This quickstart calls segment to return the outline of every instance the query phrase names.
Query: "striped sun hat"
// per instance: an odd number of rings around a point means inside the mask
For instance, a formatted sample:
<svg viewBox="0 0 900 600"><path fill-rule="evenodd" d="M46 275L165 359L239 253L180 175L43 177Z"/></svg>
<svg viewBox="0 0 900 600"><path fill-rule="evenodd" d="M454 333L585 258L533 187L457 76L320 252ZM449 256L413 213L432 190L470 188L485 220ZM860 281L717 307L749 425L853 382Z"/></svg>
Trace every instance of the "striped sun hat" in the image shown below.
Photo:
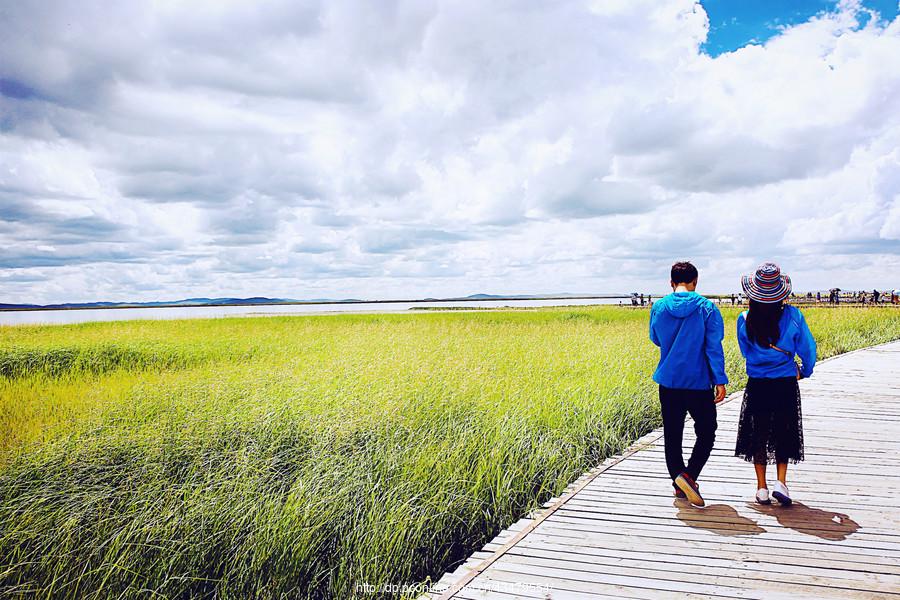
<svg viewBox="0 0 900 600"><path fill-rule="evenodd" d="M788 297L793 289L789 275L781 275L781 270L776 264L767 262L759 266L754 275L743 275L741 282L745 295L752 300L763 303L777 303Z"/></svg>

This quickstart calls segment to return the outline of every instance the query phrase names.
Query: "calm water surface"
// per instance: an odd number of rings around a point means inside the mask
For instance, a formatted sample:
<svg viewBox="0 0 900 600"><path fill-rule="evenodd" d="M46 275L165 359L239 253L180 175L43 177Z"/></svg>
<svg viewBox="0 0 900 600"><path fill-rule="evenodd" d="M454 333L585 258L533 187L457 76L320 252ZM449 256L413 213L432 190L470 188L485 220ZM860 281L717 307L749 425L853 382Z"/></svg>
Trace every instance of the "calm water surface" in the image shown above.
<svg viewBox="0 0 900 600"><path fill-rule="evenodd" d="M629 304L630 299L594 299L514 300L498 300L398 303L364 303L350 304L344 303L305 305L226 306L194 307L86 309L72 310L24 311L0 311L0 325L41 324L61 324L102 321L209 318L249 316L300 315L331 313L413 312L411 308L423 308L427 307L444 308L460 307L473 308L534 307L576 305Z"/></svg>

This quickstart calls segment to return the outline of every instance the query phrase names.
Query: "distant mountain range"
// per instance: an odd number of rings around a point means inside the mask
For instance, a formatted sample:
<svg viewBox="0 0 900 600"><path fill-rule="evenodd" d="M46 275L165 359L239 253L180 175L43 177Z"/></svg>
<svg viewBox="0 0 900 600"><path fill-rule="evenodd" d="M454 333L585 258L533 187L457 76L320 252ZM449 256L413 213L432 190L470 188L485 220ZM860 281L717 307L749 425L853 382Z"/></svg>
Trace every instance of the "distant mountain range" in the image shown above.
<svg viewBox="0 0 900 600"><path fill-rule="evenodd" d="M198 306L246 305L293 303L297 301L288 299L257 297L251 298L193 298L171 301L133 302L96 302L51 304L47 305L25 304L10 304L0 303L0 310L23 309L43 309L48 310L100 308L151 307Z"/></svg>
<svg viewBox="0 0 900 600"><path fill-rule="evenodd" d="M429 298L410 300L365 300L349 298L343 299L330 299L324 298L300 300L294 299L261 297L241 298L226 297L218 298L193 298L171 301L133 302L97 302L48 304L50 305L0 303L0 310L55 310L78 309L125 308L184 307L260 305L295 304L365 303L426 302L494 300L509 300L602 297L585 294L562 293L556 294L509 295L475 294L463 297L439 298Z"/></svg>

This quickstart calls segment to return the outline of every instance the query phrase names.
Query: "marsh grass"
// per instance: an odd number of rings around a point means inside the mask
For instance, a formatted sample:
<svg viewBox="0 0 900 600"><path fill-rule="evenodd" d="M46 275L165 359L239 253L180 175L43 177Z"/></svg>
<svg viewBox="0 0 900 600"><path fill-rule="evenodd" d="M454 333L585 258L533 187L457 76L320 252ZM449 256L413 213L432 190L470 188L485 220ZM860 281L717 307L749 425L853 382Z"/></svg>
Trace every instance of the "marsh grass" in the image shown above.
<svg viewBox="0 0 900 600"><path fill-rule="evenodd" d="M75 326L0 328L0 498L0 591L12 597L338 597L362 596L355 584L415 583L435 578L586 470L660 423L655 388L650 379L657 351L646 339L647 312L611 307L401 315L357 315L92 324ZM812 309L805 312L819 343L820 357L900 337L900 311L888 309ZM737 388L744 382L733 331L737 311L725 310L727 370Z"/></svg>

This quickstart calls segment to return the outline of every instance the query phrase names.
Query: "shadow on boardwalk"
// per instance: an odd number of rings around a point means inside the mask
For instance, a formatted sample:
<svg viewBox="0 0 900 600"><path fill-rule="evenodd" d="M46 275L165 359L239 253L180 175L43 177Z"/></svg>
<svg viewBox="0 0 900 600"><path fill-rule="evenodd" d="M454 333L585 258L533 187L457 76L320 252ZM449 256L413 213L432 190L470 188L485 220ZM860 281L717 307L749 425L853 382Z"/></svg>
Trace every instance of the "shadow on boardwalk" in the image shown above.
<svg viewBox="0 0 900 600"><path fill-rule="evenodd" d="M675 505L678 509L677 518L690 527L708 530L718 535L725 536L758 535L766 531L754 520L739 514L735 508L726 504L710 504L703 508L696 508L692 506L685 500L675 500Z"/></svg>
<svg viewBox="0 0 900 600"><path fill-rule="evenodd" d="M781 526L792 529L800 533L832 541L843 541L860 529L860 525L846 514L814 508L799 502L795 502L789 507L785 508L773 505L765 506L754 504L747 504L750 508L760 513L775 517Z"/></svg>
<svg viewBox="0 0 900 600"><path fill-rule="evenodd" d="M796 501L791 507L747 503L745 507L757 513L775 518L780 526L808 535L831 541L843 541L860 529L860 525L846 514L811 507ZM727 504L712 504L702 508L693 507L685 500L675 500L674 505L678 510L676 515L679 520L689 527L706 530L721 536L734 536L757 535L767 531L753 519L742 515L733 507Z"/></svg>

